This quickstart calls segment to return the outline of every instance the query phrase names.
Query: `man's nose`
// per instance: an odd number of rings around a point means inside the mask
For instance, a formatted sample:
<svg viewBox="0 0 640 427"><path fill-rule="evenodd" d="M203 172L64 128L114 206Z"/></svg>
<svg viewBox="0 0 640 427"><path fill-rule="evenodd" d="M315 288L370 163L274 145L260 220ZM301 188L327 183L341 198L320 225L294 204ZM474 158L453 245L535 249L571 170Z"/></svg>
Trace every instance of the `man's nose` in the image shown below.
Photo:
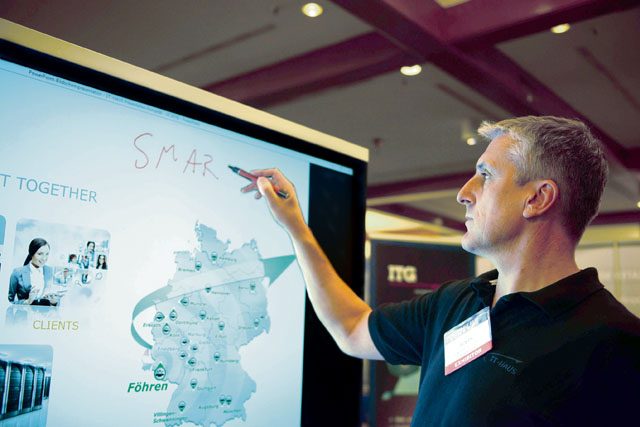
<svg viewBox="0 0 640 427"><path fill-rule="evenodd" d="M457 202L463 205L467 205L472 203L472 194L470 190L471 183L473 179L474 178L471 178L464 184L457 194L456 198Z"/></svg>

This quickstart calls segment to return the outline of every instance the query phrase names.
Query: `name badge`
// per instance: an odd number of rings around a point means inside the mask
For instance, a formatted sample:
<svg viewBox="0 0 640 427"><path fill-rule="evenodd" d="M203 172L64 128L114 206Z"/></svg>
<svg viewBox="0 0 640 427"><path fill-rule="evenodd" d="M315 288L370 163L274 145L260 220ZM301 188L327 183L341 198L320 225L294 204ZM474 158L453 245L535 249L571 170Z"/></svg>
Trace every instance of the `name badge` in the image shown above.
<svg viewBox="0 0 640 427"><path fill-rule="evenodd" d="M492 347L492 340L490 320L490 308L486 307L477 313L455 326L444 334L444 353L445 375L448 375L464 366L489 351Z"/></svg>

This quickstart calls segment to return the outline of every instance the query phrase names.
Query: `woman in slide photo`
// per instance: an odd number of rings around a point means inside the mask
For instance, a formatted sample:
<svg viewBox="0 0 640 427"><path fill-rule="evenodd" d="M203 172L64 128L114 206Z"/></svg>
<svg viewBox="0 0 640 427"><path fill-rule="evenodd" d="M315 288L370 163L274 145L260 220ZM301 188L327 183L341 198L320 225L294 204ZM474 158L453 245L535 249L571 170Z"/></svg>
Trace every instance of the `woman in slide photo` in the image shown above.
<svg viewBox="0 0 640 427"><path fill-rule="evenodd" d="M36 305L45 306L54 306L58 304L61 296L60 292L53 291L53 269L46 265L50 251L49 243L45 239L39 238L35 238L30 242L27 256L23 266L15 269L11 274L8 294L8 298L11 303L18 304Z"/></svg>

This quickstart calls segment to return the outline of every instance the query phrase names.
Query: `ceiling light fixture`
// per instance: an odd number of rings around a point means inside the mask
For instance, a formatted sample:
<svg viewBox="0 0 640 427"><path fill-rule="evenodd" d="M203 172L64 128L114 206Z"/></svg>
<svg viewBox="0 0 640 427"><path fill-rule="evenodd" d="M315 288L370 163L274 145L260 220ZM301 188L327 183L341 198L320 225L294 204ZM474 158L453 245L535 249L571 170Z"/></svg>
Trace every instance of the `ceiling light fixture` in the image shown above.
<svg viewBox="0 0 640 427"><path fill-rule="evenodd" d="M640 201L637 202L637 207L640 208Z"/></svg>
<svg viewBox="0 0 640 427"><path fill-rule="evenodd" d="M475 138L471 137L470 137L466 139L466 141L467 145L472 146L476 145L477 142Z"/></svg>
<svg viewBox="0 0 640 427"><path fill-rule="evenodd" d="M408 76L413 76L417 75L422 71L422 67L420 65L416 64L417 65L409 66L402 66L400 70L403 75Z"/></svg>
<svg viewBox="0 0 640 427"><path fill-rule="evenodd" d="M566 32L569 31L570 27L571 26L568 23L562 24L552 27L550 31L556 34L561 34Z"/></svg>
<svg viewBox="0 0 640 427"><path fill-rule="evenodd" d="M323 13L323 9L319 4L315 3L306 3L301 9L303 14L309 17L314 18L319 16Z"/></svg>

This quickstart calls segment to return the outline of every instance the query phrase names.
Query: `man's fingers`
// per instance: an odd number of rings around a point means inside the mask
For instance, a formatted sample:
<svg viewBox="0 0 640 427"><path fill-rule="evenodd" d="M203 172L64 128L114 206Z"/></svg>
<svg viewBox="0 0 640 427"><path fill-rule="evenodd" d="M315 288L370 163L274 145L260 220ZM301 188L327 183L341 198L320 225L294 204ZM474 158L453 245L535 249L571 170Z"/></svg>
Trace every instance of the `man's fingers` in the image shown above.
<svg viewBox="0 0 640 427"><path fill-rule="evenodd" d="M257 181L257 185L260 193L263 196L267 199L269 203L273 202L277 197L273 188L272 183L268 179L264 177L260 177Z"/></svg>
<svg viewBox="0 0 640 427"><path fill-rule="evenodd" d="M276 176L282 177L282 175L278 169L274 168L270 168L266 169L259 169L250 171L250 173L256 176L260 176L270 178Z"/></svg>
<svg viewBox="0 0 640 427"><path fill-rule="evenodd" d="M251 171L252 174L259 177L265 177L269 179L277 185L281 186L285 185L289 185L289 183L282 173L281 173L279 169L273 168L268 169L264 169L256 170Z"/></svg>
<svg viewBox="0 0 640 427"><path fill-rule="evenodd" d="M248 185L242 188L241 187L241 192L246 193L251 191L258 190L257 185L254 183L252 183Z"/></svg>

